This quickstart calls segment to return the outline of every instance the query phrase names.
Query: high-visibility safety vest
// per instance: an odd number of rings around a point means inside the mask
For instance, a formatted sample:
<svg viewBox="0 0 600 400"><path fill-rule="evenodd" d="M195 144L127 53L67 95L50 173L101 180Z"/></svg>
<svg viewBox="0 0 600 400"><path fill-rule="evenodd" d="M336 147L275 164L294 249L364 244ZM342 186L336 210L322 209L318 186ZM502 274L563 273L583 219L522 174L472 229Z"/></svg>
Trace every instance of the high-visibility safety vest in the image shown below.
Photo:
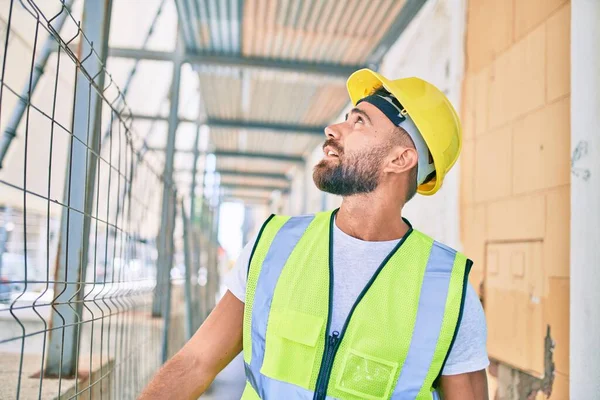
<svg viewBox="0 0 600 400"><path fill-rule="evenodd" d="M333 279L332 266L332 238L335 211L297 217L271 216L262 227L252 253L248 274L243 333L243 347L247 381L242 399L294 400L299 399L341 399L362 400L397 399L408 400L437 399L437 382L457 332L464 302L468 274L472 263L463 255L411 228L380 266L356 300L342 329L330 333ZM355 268L360 268L360 260L356 260Z"/></svg>

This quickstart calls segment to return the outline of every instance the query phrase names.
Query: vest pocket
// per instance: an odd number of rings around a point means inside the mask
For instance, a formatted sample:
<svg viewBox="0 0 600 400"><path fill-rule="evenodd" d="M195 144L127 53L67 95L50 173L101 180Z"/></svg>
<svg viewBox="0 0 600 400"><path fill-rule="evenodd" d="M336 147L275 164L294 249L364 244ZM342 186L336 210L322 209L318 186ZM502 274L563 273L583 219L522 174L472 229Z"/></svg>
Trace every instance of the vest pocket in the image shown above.
<svg viewBox="0 0 600 400"><path fill-rule="evenodd" d="M349 349L342 365L341 371L336 382L336 389L361 397L360 398L376 400L389 398L399 364L362 353L353 349Z"/></svg>
<svg viewBox="0 0 600 400"><path fill-rule="evenodd" d="M268 377L295 384L308 389L309 384L314 367L318 340L321 336L324 324L324 318L318 317L300 312L271 310L267 327L265 342L265 356L261 370L262 374Z"/></svg>

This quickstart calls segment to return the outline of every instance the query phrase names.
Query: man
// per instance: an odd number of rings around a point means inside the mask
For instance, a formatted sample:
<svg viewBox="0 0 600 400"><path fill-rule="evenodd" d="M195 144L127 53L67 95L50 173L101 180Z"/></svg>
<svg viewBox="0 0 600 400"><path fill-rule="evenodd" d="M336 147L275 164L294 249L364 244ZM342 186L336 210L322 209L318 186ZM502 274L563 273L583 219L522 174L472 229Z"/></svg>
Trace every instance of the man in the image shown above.
<svg viewBox="0 0 600 400"><path fill-rule="evenodd" d="M418 232L401 215L403 207L417 192L428 196L436 192L461 151L461 127L454 108L437 88L417 78L390 80L366 68L353 74L346 84L354 107L343 122L325 128L324 157L314 169L314 182L321 190L344 197L340 210L293 218L273 216L264 224L256 240L247 246L227 280L228 292L191 340L156 376L141 398L193 398L201 394L217 375L243 348L247 382L242 399L426 399L473 400L487 399L486 327L482 307L467 278L472 263L466 257Z"/></svg>

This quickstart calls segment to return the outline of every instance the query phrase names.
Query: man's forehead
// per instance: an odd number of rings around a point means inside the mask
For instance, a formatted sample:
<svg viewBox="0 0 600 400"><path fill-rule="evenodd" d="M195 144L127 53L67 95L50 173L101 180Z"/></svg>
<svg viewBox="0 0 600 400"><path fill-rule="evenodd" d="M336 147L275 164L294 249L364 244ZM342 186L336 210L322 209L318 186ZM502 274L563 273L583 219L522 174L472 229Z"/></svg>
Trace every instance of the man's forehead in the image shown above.
<svg viewBox="0 0 600 400"><path fill-rule="evenodd" d="M393 127L393 124L382 111L372 104L366 101L362 101L350 111L352 112L357 109L367 114L371 120L374 125L379 125L385 127Z"/></svg>

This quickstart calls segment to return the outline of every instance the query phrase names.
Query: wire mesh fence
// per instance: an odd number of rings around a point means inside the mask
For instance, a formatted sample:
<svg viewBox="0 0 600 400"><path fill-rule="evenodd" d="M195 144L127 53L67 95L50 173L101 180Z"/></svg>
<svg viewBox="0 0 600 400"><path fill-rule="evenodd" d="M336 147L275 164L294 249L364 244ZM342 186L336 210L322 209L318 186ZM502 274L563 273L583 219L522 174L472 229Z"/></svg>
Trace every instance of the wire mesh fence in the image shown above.
<svg viewBox="0 0 600 400"><path fill-rule="evenodd" d="M168 355L183 342L183 316L170 310L184 310L183 304L170 304L172 298L183 303L177 280L171 279L171 265L178 243L186 243L186 278L188 335L196 329L211 302L206 282L192 266L217 260L214 250L202 260L195 227L189 224L182 211L183 241L175 232L178 201L175 186L163 180L162 159L146 151L145 141L133 129L125 96L105 67L111 0L85 2L82 19L71 9L72 1L3 0L0 12L0 128L0 368L2 379L0 398L134 398ZM167 190L168 207L163 207L163 187Z"/></svg>

